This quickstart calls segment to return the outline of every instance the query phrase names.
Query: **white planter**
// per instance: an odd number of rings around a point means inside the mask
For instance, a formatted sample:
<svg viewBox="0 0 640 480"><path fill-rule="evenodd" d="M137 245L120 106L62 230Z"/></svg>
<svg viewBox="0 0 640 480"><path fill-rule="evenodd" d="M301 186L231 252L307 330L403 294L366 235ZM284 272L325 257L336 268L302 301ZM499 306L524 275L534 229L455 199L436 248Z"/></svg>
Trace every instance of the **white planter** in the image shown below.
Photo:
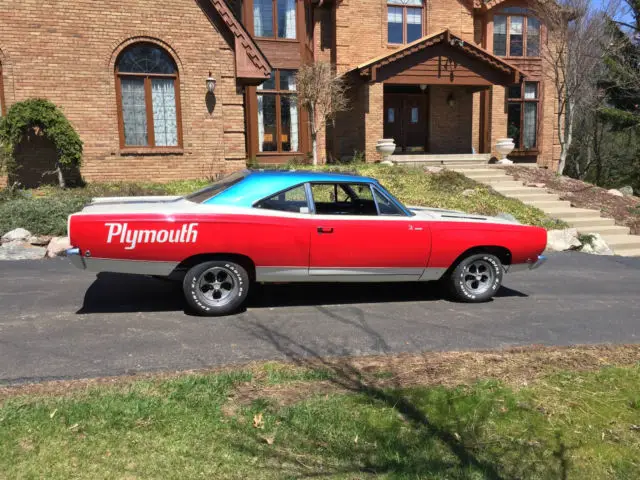
<svg viewBox="0 0 640 480"><path fill-rule="evenodd" d="M498 164L512 164L513 162L506 157L515 149L515 145L512 138L499 138L496 142L496 151L498 154Z"/></svg>
<svg viewBox="0 0 640 480"><path fill-rule="evenodd" d="M389 156L394 152L396 147L394 139L379 139L376 145L377 152L381 154L383 161L386 161Z"/></svg>

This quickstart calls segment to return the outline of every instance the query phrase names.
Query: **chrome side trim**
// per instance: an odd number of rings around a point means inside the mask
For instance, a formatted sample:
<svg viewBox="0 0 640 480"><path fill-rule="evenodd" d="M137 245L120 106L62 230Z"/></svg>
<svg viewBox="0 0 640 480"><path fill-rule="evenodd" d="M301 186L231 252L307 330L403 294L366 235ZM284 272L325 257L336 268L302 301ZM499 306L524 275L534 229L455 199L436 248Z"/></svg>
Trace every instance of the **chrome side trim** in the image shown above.
<svg viewBox="0 0 640 480"><path fill-rule="evenodd" d="M397 275L414 276L419 277L423 272L425 268L348 268L333 267L329 268L309 268L309 274L313 276L335 275L354 276L365 276L372 275L385 276L390 275L399 276Z"/></svg>
<svg viewBox="0 0 640 480"><path fill-rule="evenodd" d="M393 282L426 281L437 280L446 272L445 268L367 268L343 268L309 269L302 267L256 267L256 281L265 283L276 282L334 282L338 283L345 282Z"/></svg>
<svg viewBox="0 0 640 480"><path fill-rule="evenodd" d="M80 257L86 266L86 270L97 272L105 272L124 273L150 275L167 276L176 268L179 262L150 261L136 260L125 260L87 257Z"/></svg>
<svg viewBox="0 0 640 480"><path fill-rule="evenodd" d="M418 280L421 281L433 281L438 280L444 275L448 268L442 268L432 267L430 268L426 268L423 273Z"/></svg>

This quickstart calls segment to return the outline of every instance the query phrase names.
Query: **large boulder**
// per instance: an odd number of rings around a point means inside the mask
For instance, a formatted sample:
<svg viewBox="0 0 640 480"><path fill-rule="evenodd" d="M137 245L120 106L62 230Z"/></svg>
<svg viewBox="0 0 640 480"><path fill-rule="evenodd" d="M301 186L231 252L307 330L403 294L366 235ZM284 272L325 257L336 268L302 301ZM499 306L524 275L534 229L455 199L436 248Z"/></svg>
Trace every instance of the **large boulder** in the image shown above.
<svg viewBox="0 0 640 480"><path fill-rule="evenodd" d="M612 195L615 196L619 197L623 197L624 195L620 190L614 189L609 189L607 192Z"/></svg>
<svg viewBox="0 0 640 480"><path fill-rule="evenodd" d="M623 195L628 196L633 196L634 194L634 192L633 187L629 186L623 186L618 189Z"/></svg>
<svg viewBox="0 0 640 480"><path fill-rule="evenodd" d="M46 256L50 258L61 256L65 254L66 249L70 248L70 242L69 237L52 237L46 248Z"/></svg>
<svg viewBox="0 0 640 480"><path fill-rule="evenodd" d="M594 233L583 235L582 239L583 238L588 237L588 241L583 244L580 250L581 252L594 254L599 255L614 255L614 253L601 236L600 234Z"/></svg>
<svg viewBox="0 0 640 480"><path fill-rule="evenodd" d="M557 252L569 250L574 250L583 246L579 239L577 229L573 228L566 228L568 229L556 230L549 230L547 233L547 244L546 251Z"/></svg>
<svg viewBox="0 0 640 480"><path fill-rule="evenodd" d="M26 241L33 235L28 230L21 228L17 228L10 231L3 235L1 239L3 244L4 243L18 241Z"/></svg>

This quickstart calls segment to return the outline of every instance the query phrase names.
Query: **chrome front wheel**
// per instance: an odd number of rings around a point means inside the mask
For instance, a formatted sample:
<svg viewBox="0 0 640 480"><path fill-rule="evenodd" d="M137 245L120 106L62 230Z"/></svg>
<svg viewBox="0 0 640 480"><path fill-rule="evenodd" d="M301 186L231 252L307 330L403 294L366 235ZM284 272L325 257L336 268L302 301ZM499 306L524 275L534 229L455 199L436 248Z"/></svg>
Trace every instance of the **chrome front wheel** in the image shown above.
<svg viewBox="0 0 640 480"><path fill-rule="evenodd" d="M451 273L447 281L449 285L449 289L455 300L466 302L482 302L490 300L497 292L501 285L503 277L503 268L501 262L495 255L489 254L473 254L461 260Z"/></svg>
<svg viewBox="0 0 640 480"><path fill-rule="evenodd" d="M210 261L192 267L185 276L183 283L183 289L187 302L198 314L212 316L229 314L240 308L247 299L249 287L249 277L245 268L237 263L229 261Z"/></svg>

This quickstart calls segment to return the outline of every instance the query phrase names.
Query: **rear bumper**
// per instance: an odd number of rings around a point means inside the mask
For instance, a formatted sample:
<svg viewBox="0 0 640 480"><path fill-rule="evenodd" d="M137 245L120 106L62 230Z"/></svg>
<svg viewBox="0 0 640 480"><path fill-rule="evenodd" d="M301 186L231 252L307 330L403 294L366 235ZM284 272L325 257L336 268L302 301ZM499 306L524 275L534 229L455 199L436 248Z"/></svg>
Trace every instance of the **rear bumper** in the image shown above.
<svg viewBox="0 0 640 480"><path fill-rule="evenodd" d="M507 270L507 272L512 272L532 270L536 269L543 265L547 261L547 257L543 255L539 255L535 261L530 261L525 263L519 264L510 265Z"/></svg>

